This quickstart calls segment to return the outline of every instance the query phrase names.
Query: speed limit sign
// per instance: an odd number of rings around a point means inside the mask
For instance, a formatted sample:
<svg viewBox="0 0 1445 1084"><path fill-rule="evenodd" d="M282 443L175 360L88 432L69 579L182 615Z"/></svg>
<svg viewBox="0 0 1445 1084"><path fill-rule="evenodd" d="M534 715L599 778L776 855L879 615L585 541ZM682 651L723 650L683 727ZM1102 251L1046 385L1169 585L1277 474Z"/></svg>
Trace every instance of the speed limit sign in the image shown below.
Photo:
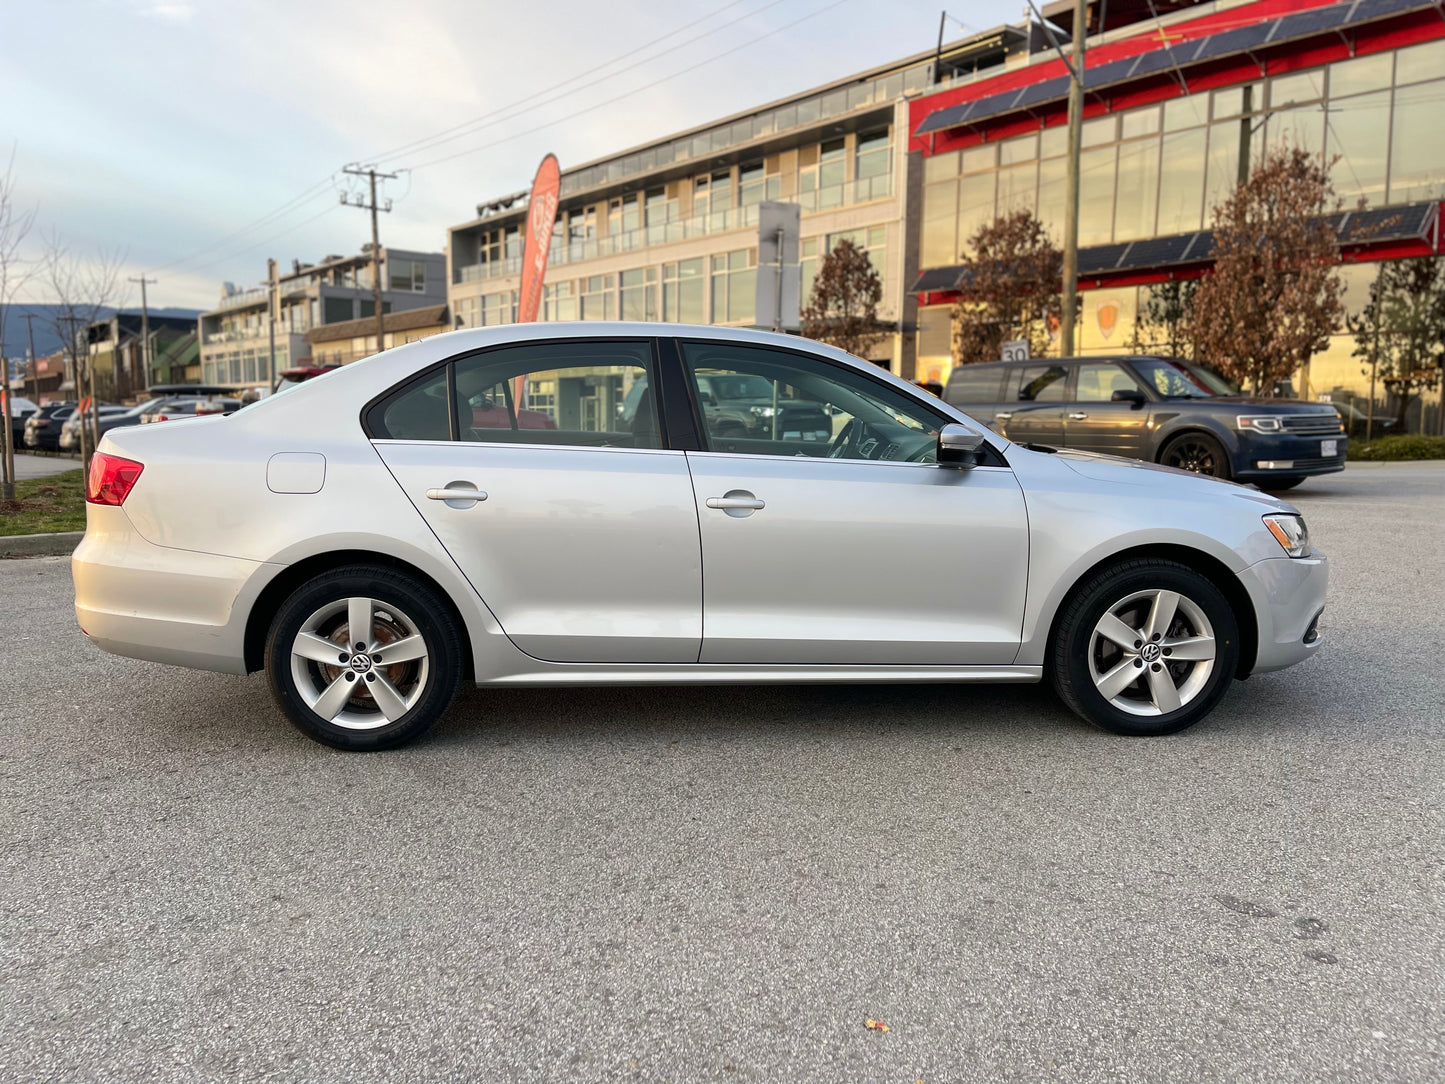
<svg viewBox="0 0 1445 1084"><path fill-rule="evenodd" d="M1030 356L1029 344L1028 340L1008 340L1003 342L1001 360L1007 362L1028 360Z"/></svg>

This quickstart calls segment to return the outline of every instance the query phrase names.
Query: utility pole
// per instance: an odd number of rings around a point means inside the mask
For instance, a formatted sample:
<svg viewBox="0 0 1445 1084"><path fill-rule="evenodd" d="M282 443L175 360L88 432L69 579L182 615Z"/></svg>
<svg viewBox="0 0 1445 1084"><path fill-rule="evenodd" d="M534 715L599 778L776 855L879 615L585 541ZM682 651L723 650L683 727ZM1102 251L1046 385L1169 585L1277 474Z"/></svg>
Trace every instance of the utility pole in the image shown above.
<svg viewBox="0 0 1445 1084"><path fill-rule="evenodd" d="M148 318L148 308L146 288L147 284L154 284L158 280L148 279L143 275L138 279L130 277L127 281L140 283L142 306L142 360L145 376L145 382L147 389L152 381L152 357ZM117 352L119 347L119 336L117 327Z"/></svg>
<svg viewBox="0 0 1445 1084"><path fill-rule="evenodd" d="M279 284L276 259L268 257L268 332L269 358L267 384L269 392L274 389L276 381L276 321L278 313L278 296Z"/></svg>
<svg viewBox="0 0 1445 1084"><path fill-rule="evenodd" d="M345 192L341 196L341 203L370 211L372 232L372 272L377 344L377 352L384 350L384 322L383 318L378 215L379 211L391 212L393 202L388 198L382 207L377 204L377 179L395 179L398 175L394 173L379 173L373 165L365 167L359 165L344 167L343 173L358 176L364 176L369 179L370 199L367 203L361 197L349 198Z"/></svg>
<svg viewBox="0 0 1445 1084"><path fill-rule="evenodd" d="M13 413L10 360L4 356L3 341L0 341L0 369L3 369L4 385L0 390L0 421L4 424L3 444L0 444L0 454L3 454L3 484L0 484L0 494L6 501L13 501L15 497L15 472L13 438Z"/></svg>
<svg viewBox="0 0 1445 1084"><path fill-rule="evenodd" d="M1068 104L1068 150L1066 184L1065 234L1063 252L1060 357L1072 356L1075 351L1075 312L1077 304L1078 242L1081 139L1087 0L1075 0L1072 31L1072 58Z"/></svg>

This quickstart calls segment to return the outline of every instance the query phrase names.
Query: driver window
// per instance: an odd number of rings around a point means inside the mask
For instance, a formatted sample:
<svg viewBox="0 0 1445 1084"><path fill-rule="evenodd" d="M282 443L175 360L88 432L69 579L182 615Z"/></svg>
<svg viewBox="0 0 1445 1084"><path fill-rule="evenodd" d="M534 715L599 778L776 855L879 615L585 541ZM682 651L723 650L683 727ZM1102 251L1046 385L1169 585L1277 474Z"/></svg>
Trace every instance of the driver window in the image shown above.
<svg viewBox="0 0 1445 1084"><path fill-rule="evenodd" d="M683 344L684 359L703 420L707 450L751 454L905 461L918 461L935 453L939 417L904 395L843 368L804 355L760 347L696 342Z"/></svg>

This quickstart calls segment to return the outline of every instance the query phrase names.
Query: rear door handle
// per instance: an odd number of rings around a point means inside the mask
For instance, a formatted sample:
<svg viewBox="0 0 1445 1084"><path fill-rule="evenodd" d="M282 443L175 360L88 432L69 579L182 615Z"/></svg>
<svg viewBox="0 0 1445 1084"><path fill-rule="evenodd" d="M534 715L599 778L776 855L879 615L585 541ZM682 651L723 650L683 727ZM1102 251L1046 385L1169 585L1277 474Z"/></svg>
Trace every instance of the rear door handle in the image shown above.
<svg viewBox="0 0 1445 1084"><path fill-rule="evenodd" d="M998 411L995 415L995 421L1006 421L1012 418L1013 414L1011 411Z"/></svg>
<svg viewBox="0 0 1445 1084"><path fill-rule="evenodd" d="M1085 420L1088 416L1087 412L1071 412L1066 416L1071 420Z"/></svg>
<svg viewBox="0 0 1445 1084"><path fill-rule="evenodd" d="M488 500L488 494L465 482L453 482L442 488L434 488L426 490L425 495L427 499L446 502L449 507L460 508L471 507L474 503Z"/></svg>
<svg viewBox="0 0 1445 1084"><path fill-rule="evenodd" d="M708 508L725 510L732 509L761 510L765 507L765 501L755 498L724 496L707 498L705 503Z"/></svg>

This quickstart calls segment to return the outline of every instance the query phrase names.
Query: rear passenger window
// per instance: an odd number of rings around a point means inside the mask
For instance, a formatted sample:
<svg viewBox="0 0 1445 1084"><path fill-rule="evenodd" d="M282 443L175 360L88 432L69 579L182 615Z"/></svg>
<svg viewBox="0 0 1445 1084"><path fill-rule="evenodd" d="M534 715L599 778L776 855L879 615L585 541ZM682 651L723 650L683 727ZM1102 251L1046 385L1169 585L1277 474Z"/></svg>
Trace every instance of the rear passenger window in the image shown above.
<svg viewBox="0 0 1445 1084"><path fill-rule="evenodd" d="M1061 365L1031 365L1018 367L1016 378L1009 381L1009 387L1016 390L1014 395L1007 397L1015 401L1052 402L1064 400L1068 373L1067 368Z"/></svg>
<svg viewBox="0 0 1445 1084"><path fill-rule="evenodd" d="M662 448L661 435L651 373L651 350L646 342L551 343L516 346L460 360L456 364L456 404L460 438L465 441L558 444L599 447Z"/></svg>
<svg viewBox="0 0 1445 1084"><path fill-rule="evenodd" d="M953 405L994 403L1000 402L1000 386L1004 370L1002 366L973 364L957 366L950 374L944 399Z"/></svg>

